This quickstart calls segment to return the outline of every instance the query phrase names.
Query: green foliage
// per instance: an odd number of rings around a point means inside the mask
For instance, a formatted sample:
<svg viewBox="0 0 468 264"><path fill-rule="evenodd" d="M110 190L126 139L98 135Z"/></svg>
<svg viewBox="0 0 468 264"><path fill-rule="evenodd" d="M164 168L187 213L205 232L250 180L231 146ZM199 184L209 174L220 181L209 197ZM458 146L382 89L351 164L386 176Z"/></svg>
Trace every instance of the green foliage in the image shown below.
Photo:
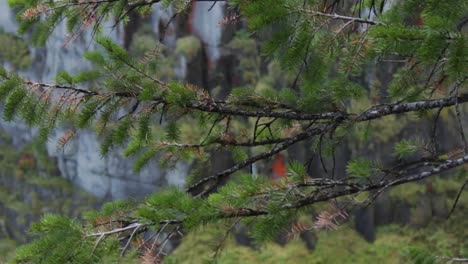
<svg viewBox="0 0 468 264"><path fill-rule="evenodd" d="M57 74L56 79L57 84L67 84L72 85L74 80L73 81L73 77L67 72L65 71L61 71Z"/></svg>
<svg viewBox="0 0 468 264"><path fill-rule="evenodd" d="M128 116L121 121L120 121L118 125L113 132L113 138L112 142L118 145L122 144L128 139L130 130L132 124L132 120L131 116Z"/></svg>
<svg viewBox="0 0 468 264"><path fill-rule="evenodd" d="M239 162L241 162L247 159L248 158L248 154L245 149L246 148L237 147L233 147L229 149L232 154L233 160L238 163Z"/></svg>
<svg viewBox="0 0 468 264"><path fill-rule="evenodd" d="M108 239L102 242L102 246L92 252L94 241L84 239L81 229L79 224L64 217L50 214L44 216L41 221L33 225L31 232L41 237L29 244L18 249L17 254L14 260L15 263L94 263L98 263L100 259L113 257L114 259L119 258L117 254L113 253L119 246L118 240L112 240ZM46 255L38 254L40 252L49 252ZM88 253L93 252L93 254Z"/></svg>
<svg viewBox="0 0 468 264"><path fill-rule="evenodd" d="M146 206L143 206L138 210L137 215L153 222L157 223L163 220L172 219L184 219L186 223L185 227L189 229L198 226L202 223L202 216L206 219L207 215L209 215L209 211L201 211L207 208L203 205L204 201L192 197L185 192L176 188L172 188L161 192L155 193L146 200Z"/></svg>
<svg viewBox="0 0 468 264"><path fill-rule="evenodd" d="M127 62L131 61L126 50L122 47L116 43L109 37L100 36L96 41L99 44L106 50L109 57L111 59L115 62Z"/></svg>
<svg viewBox="0 0 468 264"><path fill-rule="evenodd" d="M116 215L119 213L133 209L135 207L135 203L129 200L118 200L116 201L115 201L104 204L100 211L100 214L104 216L109 216Z"/></svg>
<svg viewBox="0 0 468 264"><path fill-rule="evenodd" d="M434 258L429 250L423 248L413 247L408 247L404 249L404 254L410 259L411 263L418 264L428 264L437 263L437 260Z"/></svg>
<svg viewBox="0 0 468 264"><path fill-rule="evenodd" d="M0 84L0 97L2 100L6 100L5 99L14 89L15 88L21 85L21 81L18 77L14 76L11 77Z"/></svg>
<svg viewBox="0 0 468 264"><path fill-rule="evenodd" d="M171 141L180 141L181 131L177 123L176 122L172 122L166 125L166 138Z"/></svg>
<svg viewBox="0 0 468 264"><path fill-rule="evenodd" d="M134 166L133 168L135 172L139 172L144 166L148 164L153 157L158 153L158 149L154 148L150 148L146 150L135 160Z"/></svg>
<svg viewBox="0 0 468 264"><path fill-rule="evenodd" d="M97 71L85 71L79 73L74 76L73 77L71 84L74 83L81 83L90 81L95 80L101 77L101 73Z"/></svg>
<svg viewBox="0 0 468 264"><path fill-rule="evenodd" d="M307 171L303 163L298 161L293 161L289 163L287 169L288 176L293 177L293 179L305 181L308 177Z"/></svg>
<svg viewBox="0 0 468 264"><path fill-rule="evenodd" d="M101 144L100 148L100 152L102 156L103 156L107 155L114 145L114 138L112 133L110 134L105 136Z"/></svg>
<svg viewBox="0 0 468 264"><path fill-rule="evenodd" d="M136 139L132 141L128 144L128 145L126 149L124 150L123 155L127 157L132 155L139 151L142 148L143 144L140 140Z"/></svg>
<svg viewBox="0 0 468 264"><path fill-rule="evenodd" d="M412 155L418 150L418 146L416 145L414 141L410 140L403 140L395 144L394 149L394 156L396 156L401 159L404 158L408 157Z"/></svg>
<svg viewBox="0 0 468 264"><path fill-rule="evenodd" d="M357 177L371 177L374 170L372 161L362 158L358 158L350 161L346 167L346 171L349 175Z"/></svg>
<svg viewBox="0 0 468 264"><path fill-rule="evenodd" d="M460 36L453 40L453 45L450 46L448 62L449 68L449 73L451 77L455 80L465 77L468 72L468 42L465 36Z"/></svg>
<svg viewBox="0 0 468 264"><path fill-rule="evenodd" d="M106 66L107 61L103 55L100 51L88 51L84 53L83 57L94 64L100 67L102 67Z"/></svg>
<svg viewBox="0 0 468 264"><path fill-rule="evenodd" d="M19 263L26 263L31 261L35 261L45 263L53 263L70 261L69 259L73 254L66 249L77 247L81 237L81 233L79 227L68 219L64 217L55 215L45 215L39 223L34 224L31 231L37 234L45 235L39 240L37 240L33 243L18 250L16 260ZM35 253L43 251L47 251L49 252L48 256L39 256Z"/></svg>
<svg viewBox="0 0 468 264"><path fill-rule="evenodd" d="M195 98L195 91L189 87L187 87L181 83L175 82L171 82L169 85L170 93L167 95L167 99L169 103L175 104L180 107L184 107L187 104L193 99Z"/></svg>
<svg viewBox="0 0 468 264"><path fill-rule="evenodd" d="M85 106L81 112L78 118L78 124L77 122L78 127L82 128L88 126L90 123L93 117L96 113L97 107L101 104L101 100L93 100L91 99Z"/></svg>
<svg viewBox="0 0 468 264"><path fill-rule="evenodd" d="M18 109L21 105L21 102L25 99L26 95L26 91L22 88L21 89L20 87L16 89L6 98L3 112L4 120L9 121L11 121L14 117Z"/></svg>
<svg viewBox="0 0 468 264"><path fill-rule="evenodd" d="M149 114L145 115L143 115L139 118L138 123L137 135L137 139L143 141L148 141L152 139L151 122L151 115Z"/></svg>
<svg viewBox="0 0 468 264"><path fill-rule="evenodd" d="M251 237L258 243L262 244L268 241L272 241L279 237L280 235L284 235L284 231L287 231L286 227L290 221L294 220L293 214L279 211L275 211L272 207L271 213L267 216L260 216L254 223L250 232ZM283 234L280 233L283 231Z"/></svg>
<svg viewBox="0 0 468 264"><path fill-rule="evenodd" d="M22 105L19 106L21 107L19 110L19 115L29 126L38 125L41 120L42 116L46 113L45 112L47 105L41 102L38 102L36 98L33 98L29 96L25 96L22 101Z"/></svg>

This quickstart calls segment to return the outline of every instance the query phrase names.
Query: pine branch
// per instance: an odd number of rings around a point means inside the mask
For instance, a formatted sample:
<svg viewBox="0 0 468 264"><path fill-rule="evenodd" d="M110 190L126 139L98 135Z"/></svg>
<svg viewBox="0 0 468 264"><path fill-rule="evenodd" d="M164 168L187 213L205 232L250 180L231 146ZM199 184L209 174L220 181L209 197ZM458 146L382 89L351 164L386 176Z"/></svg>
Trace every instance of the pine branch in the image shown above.
<svg viewBox="0 0 468 264"><path fill-rule="evenodd" d="M209 113L216 113L225 115L245 117L254 117L277 118L306 121L321 120L331 120L348 119L357 122L367 121L380 118L389 115L447 107L468 102L468 93L462 93L462 94L439 99L424 100L415 102L407 103L382 104L374 106L367 110L361 113L347 113L340 111L321 113L316 114L310 113L290 111L282 112L274 111L278 109L271 108L264 110L248 110L233 108L226 106L231 104L235 106L237 104L225 101L219 103L195 101L185 105L186 108ZM65 86L39 83L27 81L25 84L33 86L38 86L55 89L66 89L92 96L108 96L110 93L101 93L82 89L71 86ZM139 98L140 92L116 92L110 94L116 97L120 97ZM171 105L164 97L157 97L152 100L158 103Z"/></svg>
<svg viewBox="0 0 468 264"><path fill-rule="evenodd" d="M468 155L458 159L452 160L447 160L445 163L430 170L403 177L395 180L385 180L372 184L357 184L349 185L345 190L330 191L324 194L313 195L292 203L286 204L281 206L282 210L296 209L316 203L325 201L354 194L376 190L384 188L388 188L404 184L410 182L418 181L443 172L462 166L468 162ZM237 212L222 216L221 218L239 216L244 217L264 215L270 214L267 211L242 208Z"/></svg>
<svg viewBox="0 0 468 264"><path fill-rule="evenodd" d="M344 181L337 181L329 179L314 179L302 186L312 186L329 185L335 187L341 185L345 186L344 190L342 188L333 190L329 189L326 193L320 192L315 192L311 195L294 202L284 204L280 206L280 210L294 210L317 203L351 195L376 190L380 190L404 184L410 182L418 181L429 177L461 166L468 163L468 155L461 158L453 160L448 160L442 165L435 167L430 170L399 178L395 180L383 180L377 183L365 184L349 184ZM219 214L215 219L241 218L268 215L272 213L266 210L246 208L233 208L233 209ZM119 228L104 232L100 232L87 235L89 237L99 236L100 237L136 229L141 228L145 225L149 226L156 223L150 223L144 224L135 222L123 228ZM184 223L185 219L172 220L162 221L158 223L166 226L169 224L178 226Z"/></svg>
<svg viewBox="0 0 468 264"><path fill-rule="evenodd" d="M453 204L451 209L447 216L447 219L449 219L453 212L454 212L457 205L460 197L464 189L468 183L468 179L467 179L462 186L458 192L458 193Z"/></svg>
<svg viewBox="0 0 468 264"><path fill-rule="evenodd" d="M440 174L441 173L463 165L468 162L468 155L461 158L454 160L447 160L447 162L428 171L426 171L409 176L404 177L391 181L390 180L384 181L374 184L359 186L351 187L345 190L338 191L325 194L317 196L312 196L292 204L284 206L284 207L289 209L298 208L311 204L332 199L362 192L370 191L400 185L405 183L412 182L424 179L436 174Z"/></svg>

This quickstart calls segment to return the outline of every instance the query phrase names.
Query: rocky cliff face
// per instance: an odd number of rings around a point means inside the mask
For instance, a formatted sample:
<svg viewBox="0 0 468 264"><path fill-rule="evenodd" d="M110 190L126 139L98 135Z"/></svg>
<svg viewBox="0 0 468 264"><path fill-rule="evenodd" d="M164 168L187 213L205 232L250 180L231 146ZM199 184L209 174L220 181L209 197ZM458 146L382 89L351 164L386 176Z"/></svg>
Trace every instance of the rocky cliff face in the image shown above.
<svg viewBox="0 0 468 264"><path fill-rule="evenodd" d="M65 130L57 130L47 144L47 148L49 155L57 160L59 170L61 175L99 198L114 199L132 197L138 198L168 185L182 185L189 166L183 163L178 164L175 169L165 171L160 169L155 161L138 173L132 171L133 160L122 157L120 150L114 150L105 157L99 156L99 139L91 131L80 131L75 140L69 143L64 150L57 150L56 144L59 137L63 135ZM53 82L57 72L64 70L74 74L90 67L88 63L82 59L83 51L95 48L90 34L86 34L66 47L63 46L67 35L64 23L57 28L43 48L30 48L30 54L33 58L33 63L23 74L33 80L44 82ZM197 3L193 10L190 29L186 28L187 32L173 32L180 29L172 25L165 36L164 43L174 46L176 42L176 36L186 35L193 31L207 47L207 52L211 62L215 62L220 56L218 47L221 41L222 29L215 26L223 17L224 4L218 3L209 11L212 3ZM0 128L12 136L12 144L18 148L33 140L36 133L36 129L31 129L19 122L10 123L0 122ZM17 28L13 11L8 7L7 0L0 0L0 26L6 32L15 32ZM157 4L153 9L151 21L155 39L158 35L161 25L165 25L172 15L171 10L163 9ZM179 61L179 66L175 69L181 79L185 78L187 58L180 54ZM118 42L123 43L124 39L124 29L120 28L106 33Z"/></svg>

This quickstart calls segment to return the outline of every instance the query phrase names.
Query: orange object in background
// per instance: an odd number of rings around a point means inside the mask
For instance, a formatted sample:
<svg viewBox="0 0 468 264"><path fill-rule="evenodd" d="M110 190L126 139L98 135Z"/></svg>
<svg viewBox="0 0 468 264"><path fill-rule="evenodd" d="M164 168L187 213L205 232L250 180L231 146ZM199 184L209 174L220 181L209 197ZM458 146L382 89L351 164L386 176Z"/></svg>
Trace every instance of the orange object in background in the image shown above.
<svg viewBox="0 0 468 264"><path fill-rule="evenodd" d="M420 26L424 25L424 21L422 17L418 17L416 20L416 25Z"/></svg>
<svg viewBox="0 0 468 264"><path fill-rule="evenodd" d="M275 156L275 157L272 168L273 172L273 179L285 178L286 176L286 163L284 155L280 154L279 154Z"/></svg>

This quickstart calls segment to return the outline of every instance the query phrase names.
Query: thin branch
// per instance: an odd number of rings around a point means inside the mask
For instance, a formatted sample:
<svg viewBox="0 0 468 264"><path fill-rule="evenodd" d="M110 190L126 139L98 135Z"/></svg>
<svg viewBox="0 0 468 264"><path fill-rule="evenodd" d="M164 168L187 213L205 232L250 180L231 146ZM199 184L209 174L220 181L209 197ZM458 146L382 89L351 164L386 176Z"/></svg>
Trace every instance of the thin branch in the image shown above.
<svg viewBox="0 0 468 264"><path fill-rule="evenodd" d="M92 91L87 90L73 87L74 86L67 86L63 85L51 84L40 83L29 81L25 81L24 84L31 87L38 87L54 89L59 89L70 90L88 95L98 95L99 93Z"/></svg>
<svg viewBox="0 0 468 264"><path fill-rule="evenodd" d="M452 207L451 210L447 216L447 219L449 219L451 215L454 211L461 195L465 187L468 183L468 179L467 179L462 186L459 191Z"/></svg>
<svg viewBox="0 0 468 264"><path fill-rule="evenodd" d="M335 13L333 14L325 13L311 10L303 9L299 9L295 11L306 13L309 14L313 16L320 16L327 17L333 19L349 21L373 25L385 25L384 23L372 20L365 19L358 17L354 17L339 15Z"/></svg>
<svg viewBox="0 0 468 264"><path fill-rule="evenodd" d="M180 14L178 13L174 13L173 15L168 21L162 29L160 33L160 38L158 39L162 42L164 39L166 35L168 29L173 20Z"/></svg>
<svg viewBox="0 0 468 264"><path fill-rule="evenodd" d="M176 233L179 234L180 225L181 224L175 226L175 227L167 236L161 243L160 247L159 245L159 250L157 254L158 256L162 254L164 254L163 251L166 245L170 240Z"/></svg>
<svg viewBox="0 0 468 264"><path fill-rule="evenodd" d="M111 234L121 233L128 230L139 228L143 226L143 224L139 223L134 223L125 227L112 230L104 232L92 233L87 235L87 237L100 236L105 235L103 236L113 235Z"/></svg>
<svg viewBox="0 0 468 264"><path fill-rule="evenodd" d="M441 113L444 108L442 106L437 112L434 118L432 131L431 136L432 154L434 156L436 156L438 152L438 146L436 138L437 136L437 129L439 118Z"/></svg>
<svg viewBox="0 0 468 264"><path fill-rule="evenodd" d="M215 249L215 252L213 258L214 259L216 260L224 245L227 239L234 229L236 225L240 222L241 218L239 218L235 220L226 231L222 238L218 243Z"/></svg>
<svg viewBox="0 0 468 264"><path fill-rule="evenodd" d="M322 146L324 134L322 134L319 139L318 148L318 154L319 158L322 168L329 178L330 178L330 176L327 169L324 159L323 160Z"/></svg>
<svg viewBox="0 0 468 264"><path fill-rule="evenodd" d="M91 253L91 256L93 256L95 251L96 250L98 246L101 241L105 236L104 234L101 234L97 240L95 244Z"/></svg>
<svg viewBox="0 0 468 264"><path fill-rule="evenodd" d="M139 229L145 227L150 224L144 224L136 222L134 223L128 225L128 226L111 230L110 231L87 234L86 237L92 237L104 235L105 236L120 233L137 228ZM173 220L164 220L157 222L160 224L179 224L182 222L179 220L171 219Z"/></svg>
<svg viewBox="0 0 468 264"><path fill-rule="evenodd" d="M125 253L125 252L130 244L130 243L132 240L137 231L141 226L142 225L138 226L133 230L133 231L127 241L127 242L123 248L120 255L122 257Z"/></svg>

